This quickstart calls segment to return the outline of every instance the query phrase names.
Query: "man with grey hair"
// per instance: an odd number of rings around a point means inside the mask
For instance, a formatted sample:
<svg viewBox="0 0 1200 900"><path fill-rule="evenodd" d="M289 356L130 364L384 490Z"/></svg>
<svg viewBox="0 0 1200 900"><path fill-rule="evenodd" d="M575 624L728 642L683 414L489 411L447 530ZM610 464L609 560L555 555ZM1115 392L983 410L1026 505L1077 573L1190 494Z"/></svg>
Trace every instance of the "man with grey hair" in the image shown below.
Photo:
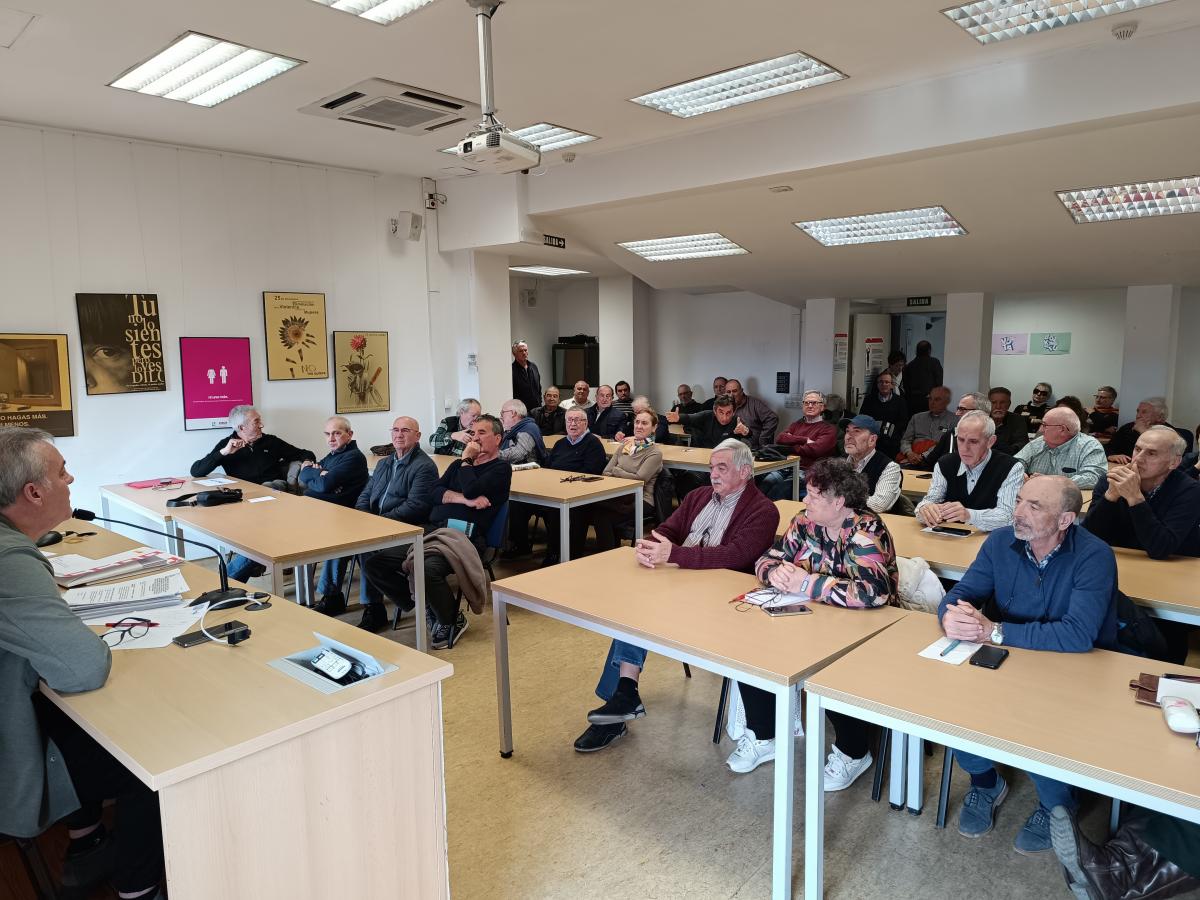
<svg viewBox="0 0 1200 900"><path fill-rule="evenodd" d="M561 403L561 408L565 411L575 408L578 408L586 411L591 409L594 403L590 398L590 386L586 380L578 380L573 387L573 393L571 397Z"/></svg>
<svg viewBox="0 0 1200 900"><path fill-rule="evenodd" d="M627 422L630 430L628 434L623 430L614 435L614 440L619 443L623 441L632 434L633 419L641 412L654 411L649 399L644 395L638 395L633 398L631 406L633 412ZM661 446L673 443L669 430L669 424L665 416L660 416L655 430L654 439L655 443Z"/></svg>
<svg viewBox="0 0 1200 900"><path fill-rule="evenodd" d="M298 448L273 435L264 433L262 419L256 407L240 404L229 411L229 423L233 430L232 435L220 439L210 453L193 463L190 473L193 478L202 478L210 474L216 467L221 467L228 476L286 491L288 468L291 463L315 459L315 455L309 450Z"/></svg>
<svg viewBox="0 0 1200 900"><path fill-rule="evenodd" d="M1054 407L1042 416L1042 433L1017 452L1016 457L1024 466L1029 477L1044 475L1063 475L1070 478L1080 489L1092 489L1107 469L1104 446L1095 438L1080 432L1080 419L1074 411L1066 407Z"/></svg>
<svg viewBox="0 0 1200 900"><path fill-rule="evenodd" d="M523 402L527 409L538 407L542 397L542 388L539 369L536 364L529 360L529 347L525 341L519 340L512 343L512 395Z"/></svg>
<svg viewBox="0 0 1200 900"><path fill-rule="evenodd" d="M31 838L65 818L69 842L62 884L81 895L106 875L102 861L112 859L112 844L116 843L114 883L121 897L156 897L163 874L163 849L157 796L38 691L39 680L55 691L72 693L96 690L106 684L111 664L110 648L69 609L53 579L51 567L35 545L36 539L71 516L70 486L73 480L62 456L45 431L12 427L0 429L0 572L0 709L0 770L5 773L5 798L0 807L0 833ZM120 828L110 836L101 820L103 802L115 798Z"/></svg>
<svg viewBox="0 0 1200 900"><path fill-rule="evenodd" d="M956 426L956 452L944 455L935 466L929 491L916 508L916 517L930 527L948 523L966 523L985 532L1011 524L1017 495L1024 481L1024 468L1012 457L995 450L995 424L989 414L981 410L973 410L964 414Z"/></svg>
<svg viewBox="0 0 1200 900"><path fill-rule="evenodd" d="M476 417L482 413L482 406L477 399L468 397L460 401L454 414L442 420L429 442L431 448L435 454L448 455L461 457L466 445L471 440L470 429Z"/></svg>
<svg viewBox="0 0 1200 900"><path fill-rule="evenodd" d="M837 439L837 428L824 419L825 396L821 391L809 390L803 394L802 403L803 415L777 437L778 444L786 447L789 454L800 457L801 484L800 497L804 496L804 471L817 460L832 456L836 449ZM762 482L764 492L773 500L790 499L793 495L792 475L777 470L767 474Z"/></svg>
<svg viewBox="0 0 1200 900"><path fill-rule="evenodd" d="M1200 556L1200 485L1178 469L1186 444L1175 430L1165 425L1152 425L1138 437L1130 463L1115 466L1098 480L1084 527L1111 546L1144 550L1151 559L1165 559L1172 555Z"/></svg>
<svg viewBox="0 0 1200 900"><path fill-rule="evenodd" d="M975 410L980 410L990 415L992 408L991 402L986 395L980 392L969 392L960 397L954 411L954 424L966 413ZM915 468L932 469L943 456L954 451L954 426L943 433L935 447L925 453L923 463Z"/></svg>
<svg viewBox="0 0 1200 900"><path fill-rule="evenodd" d="M501 408L499 417L504 429L504 433L500 449L500 458L512 465L528 463L542 463L546 456L546 449L541 431L528 415L527 407L521 400L513 398L504 402Z"/></svg>
<svg viewBox="0 0 1200 900"><path fill-rule="evenodd" d="M926 402L927 409L916 413L911 417L901 440L900 452L905 458L899 462L909 465L922 465L926 457L936 446L946 432L952 430L955 422L955 415L948 410L951 393L949 388L939 385L929 391Z"/></svg>
<svg viewBox="0 0 1200 900"><path fill-rule="evenodd" d="M689 493L673 514L635 547L637 563L648 568L670 565L693 569L726 568L749 572L759 557L772 545L779 520L778 508L753 484L753 454L743 442L730 438L713 449L710 458L710 483ZM573 744L578 752L599 751L627 733L627 723L646 715L637 689L647 650L621 641L613 641L596 692L605 703L588 714L589 727Z"/></svg>
<svg viewBox="0 0 1200 900"><path fill-rule="evenodd" d="M1184 454L1191 452L1194 437L1185 429L1177 428L1168 422L1169 411L1165 397L1148 397L1138 404L1134 420L1117 429L1107 447L1108 462L1124 466L1131 462L1135 446L1140 435L1155 425L1164 425L1178 433L1185 443Z"/></svg>

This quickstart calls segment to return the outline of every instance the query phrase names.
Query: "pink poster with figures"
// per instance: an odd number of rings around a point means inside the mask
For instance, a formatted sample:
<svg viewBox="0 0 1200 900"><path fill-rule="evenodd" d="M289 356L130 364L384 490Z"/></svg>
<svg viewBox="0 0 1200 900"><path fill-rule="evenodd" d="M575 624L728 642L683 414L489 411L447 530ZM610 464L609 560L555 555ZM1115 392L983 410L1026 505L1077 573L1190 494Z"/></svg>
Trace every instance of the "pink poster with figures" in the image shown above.
<svg viewBox="0 0 1200 900"><path fill-rule="evenodd" d="M228 413L234 406L253 403L249 337L180 337L180 344L185 430L198 430L224 428L228 426Z"/></svg>

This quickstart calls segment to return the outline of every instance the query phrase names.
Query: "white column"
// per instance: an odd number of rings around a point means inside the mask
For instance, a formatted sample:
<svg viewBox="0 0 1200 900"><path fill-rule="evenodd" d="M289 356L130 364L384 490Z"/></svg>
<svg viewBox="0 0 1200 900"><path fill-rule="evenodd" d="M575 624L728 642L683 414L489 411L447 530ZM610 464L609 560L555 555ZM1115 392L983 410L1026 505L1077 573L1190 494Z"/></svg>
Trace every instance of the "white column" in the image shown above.
<svg viewBox="0 0 1200 900"><path fill-rule="evenodd" d="M990 379L991 353L991 336L993 324L993 298L989 293L947 293L946 348L944 361L944 382L956 397L971 391L987 392Z"/></svg>
<svg viewBox="0 0 1200 900"><path fill-rule="evenodd" d="M634 278L630 275L617 276L603 276L598 279L598 339L600 350L600 382L611 385L620 380L631 381L635 392L648 393L651 386L634 384Z"/></svg>
<svg viewBox="0 0 1200 900"><path fill-rule="evenodd" d="M479 395L484 411L498 416L501 404L512 396L511 321L508 257L480 252L470 252L469 292L471 321L470 325L478 374Z"/></svg>
<svg viewBox="0 0 1200 900"><path fill-rule="evenodd" d="M1170 407L1173 397L1178 340L1181 288L1175 285L1141 285L1127 287L1124 347L1119 403L1121 423L1132 421L1139 401L1147 397L1164 396Z"/></svg>
<svg viewBox="0 0 1200 900"><path fill-rule="evenodd" d="M845 368L835 372L835 335L839 333L846 334L847 344L849 337L849 300L834 298L815 298L806 300L801 338L800 367L800 381L796 394L809 390L817 390L827 393L837 393L845 398L847 374Z"/></svg>

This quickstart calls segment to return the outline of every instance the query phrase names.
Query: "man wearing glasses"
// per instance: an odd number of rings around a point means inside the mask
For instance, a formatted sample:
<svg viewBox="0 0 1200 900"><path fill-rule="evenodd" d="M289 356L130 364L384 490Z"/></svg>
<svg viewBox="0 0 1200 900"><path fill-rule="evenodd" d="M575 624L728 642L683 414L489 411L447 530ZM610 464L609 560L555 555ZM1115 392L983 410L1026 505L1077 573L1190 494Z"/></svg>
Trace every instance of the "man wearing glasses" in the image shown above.
<svg viewBox="0 0 1200 900"><path fill-rule="evenodd" d="M1048 383L1037 383L1032 392L1032 400L1028 403L1019 405L1014 412L1026 420L1027 431L1030 435L1037 433L1043 422L1045 414L1050 407L1050 400L1052 393L1052 386Z"/></svg>
<svg viewBox="0 0 1200 900"><path fill-rule="evenodd" d="M818 460L831 456L835 452L837 441L837 428L824 419L825 395L819 391L808 391L802 396L803 417L790 425L777 439L778 443L786 447L789 453L799 457L801 473ZM792 495L791 476L777 470L768 474L763 481L764 490L772 500L790 499Z"/></svg>
<svg viewBox="0 0 1200 900"><path fill-rule="evenodd" d="M779 520L778 508L758 490L753 481L753 455L743 442L730 438L714 448L710 460L710 485L699 487L688 494L674 513L647 537L636 544L637 563L650 569L670 564L685 568L726 568L749 572L759 557L772 545ZM637 689L647 650L619 641L613 641L596 692L605 704L588 713L589 728L573 743L577 752L599 751L627 733L627 723L646 715Z"/></svg>
<svg viewBox="0 0 1200 900"><path fill-rule="evenodd" d="M1042 433L1017 452L1016 457L1023 464L1029 477L1041 475L1062 475L1068 477L1081 489L1092 489L1108 469L1104 447L1092 436L1080 433L1080 421L1074 411L1065 407L1055 407L1046 412L1042 420Z"/></svg>

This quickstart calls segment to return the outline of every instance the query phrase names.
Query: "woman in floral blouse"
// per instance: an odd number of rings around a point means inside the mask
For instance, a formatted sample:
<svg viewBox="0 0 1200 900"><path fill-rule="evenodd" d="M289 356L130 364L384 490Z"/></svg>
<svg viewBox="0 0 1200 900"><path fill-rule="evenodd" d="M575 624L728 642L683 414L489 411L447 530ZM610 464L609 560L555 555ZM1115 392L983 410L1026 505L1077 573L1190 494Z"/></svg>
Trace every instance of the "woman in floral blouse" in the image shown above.
<svg viewBox="0 0 1200 900"><path fill-rule="evenodd" d="M896 603L898 576L893 541L881 517L867 509L868 484L846 459L826 459L814 463L807 471L806 509L792 521L784 536L758 560L754 571L764 584L790 594L850 609L866 610ZM746 712L747 730L728 763L734 772L747 772L774 757L774 694L746 685L738 685ZM829 713L838 736L825 768L825 790L842 790L871 765L867 723L846 716Z"/></svg>

